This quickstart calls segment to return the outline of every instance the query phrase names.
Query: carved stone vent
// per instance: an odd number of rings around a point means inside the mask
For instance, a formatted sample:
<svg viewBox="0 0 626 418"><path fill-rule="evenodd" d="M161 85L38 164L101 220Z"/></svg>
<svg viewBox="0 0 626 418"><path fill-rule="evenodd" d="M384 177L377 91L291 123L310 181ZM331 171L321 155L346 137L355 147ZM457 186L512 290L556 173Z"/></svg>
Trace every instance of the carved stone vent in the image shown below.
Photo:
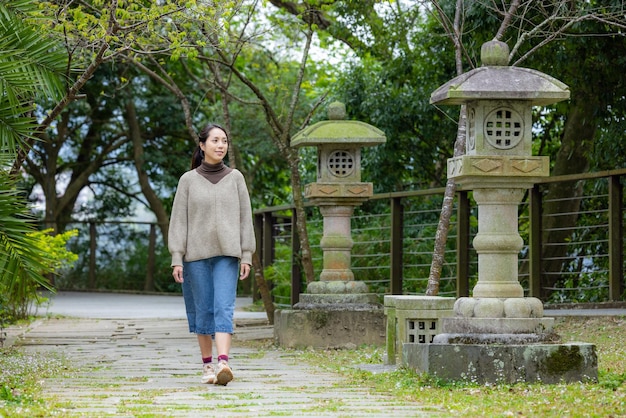
<svg viewBox="0 0 626 418"><path fill-rule="evenodd" d="M343 150L339 150L331 153L328 159L328 169L334 176L339 177L345 177L350 176L354 172L355 168L355 160L352 154L348 151Z"/></svg>
<svg viewBox="0 0 626 418"><path fill-rule="evenodd" d="M421 344L432 343L435 335L439 333L438 324L438 319L407 319L406 335L405 342L412 343L419 343Z"/></svg>
<svg viewBox="0 0 626 418"><path fill-rule="evenodd" d="M509 149L514 147L522 140L524 126L521 116L514 110L506 108L500 108L491 112L485 119L485 136L488 142L494 147L498 149Z"/></svg>

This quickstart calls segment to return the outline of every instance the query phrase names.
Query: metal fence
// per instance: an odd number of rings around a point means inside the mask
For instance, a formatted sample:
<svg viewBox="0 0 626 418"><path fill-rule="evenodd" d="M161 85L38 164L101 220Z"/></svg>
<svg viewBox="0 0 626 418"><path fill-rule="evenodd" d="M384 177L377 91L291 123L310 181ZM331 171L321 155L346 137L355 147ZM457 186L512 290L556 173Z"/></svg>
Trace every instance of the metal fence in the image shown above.
<svg viewBox="0 0 626 418"><path fill-rule="evenodd" d="M520 233L526 242L519 258L519 279L527 296L535 296L549 302L601 302L625 300L624 289L624 179L626 169L596 173L548 178L530 190L519 207ZM443 188L410 192L377 194L355 212L352 222L352 268L356 279L366 282L376 294L423 294L426 289L435 234L443 196ZM298 243L293 240L292 228L295 220L291 208L283 206L255 211L257 236L264 266L273 266L268 278L273 282L276 302L282 305L297 304L297 294L286 292L290 288L305 288L301 274L287 274L301 270L295 267ZM470 243L477 232L476 207L472 205L471 191L459 190L455 202L455 213L452 219L445 254L445 262L440 283L440 296L468 296L477 279L477 257ZM579 209L574 213L543 213L542 206L555 202L544 198L549 185L575 181L583 191L582 196L564 198L578 201ZM322 220L316 208L309 208L308 224L317 272L321 263L321 250L318 246ZM544 242L545 238L556 231L567 238L559 242ZM573 224L565 226L557 219L574 216ZM557 218L554 227L544 227L552 217ZM550 263L560 265L558 271L545 268ZM564 247L559 251L545 251L549 247ZM555 257L543 255L556 252L562 255Z"/></svg>
<svg viewBox="0 0 626 418"><path fill-rule="evenodd" d="M547 302L624 301L624 180L626 169L598 173L547 178L530 190L519 207L520 231L525 243L519 258L519 278L527 296L536 296ZM377 194L355 210L352 220L352 267L356 280L363 280L375 294L423 294L426 289L435 236L443 195L443 189ZM57 278L57 287L67 289L110 289L144 291L174 292L180 290L171 278L170 259L156 224L131 222L92 222L69 225L80 232L70 244L70 249L80 255L77 265ZM259 254L276 303L285 306L297 303L299 292L305 287L299 264L299 242L293 228L295 211L289 206L263 208L254 212ZM472 204L471 191L459 190L455 202L455 208L446 245L445 262L440 283L440 296L468 296L477 278L477 258L470 243L477 232L476 207ZM544 198L548 186L573 181L585 192L579 197L564 198L578 200L578 210L574 213L544 214L543 206L553 203ZM311 205L307 209L307 224L315 269L319 275L322 265L322 252L319 246L322 233L322 219L317 208ZM242 293L257 295L251 280L240 284ZM544 242L547 235L556 232L567 238L557 242ZM560 218L576 218L571 225L564 227ZM545 251L550 247L561 247L559 251ZM560 265L558 271L547 266ZM546 257L548 253L561 255Z"/></svg>

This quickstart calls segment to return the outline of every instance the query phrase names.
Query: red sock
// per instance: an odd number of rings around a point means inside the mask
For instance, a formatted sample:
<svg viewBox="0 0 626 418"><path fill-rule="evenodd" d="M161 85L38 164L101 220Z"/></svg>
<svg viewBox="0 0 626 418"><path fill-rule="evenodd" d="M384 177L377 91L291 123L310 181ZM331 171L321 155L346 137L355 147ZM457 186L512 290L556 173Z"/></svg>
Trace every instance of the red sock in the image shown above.
<svg viewBox="0 0 626 418"><path fill-rule="evenodd" d="M210 357L203 357L202 360L204 364L211 363L212 361L212 356L208 356Z"/></svg>
<svg viewBox="0 0 626 418"><path fill-rule="evenodd" d="M229 357L226 355L219 355L218 358L218 362L223 360L224 361L228 362Z"/></svg>

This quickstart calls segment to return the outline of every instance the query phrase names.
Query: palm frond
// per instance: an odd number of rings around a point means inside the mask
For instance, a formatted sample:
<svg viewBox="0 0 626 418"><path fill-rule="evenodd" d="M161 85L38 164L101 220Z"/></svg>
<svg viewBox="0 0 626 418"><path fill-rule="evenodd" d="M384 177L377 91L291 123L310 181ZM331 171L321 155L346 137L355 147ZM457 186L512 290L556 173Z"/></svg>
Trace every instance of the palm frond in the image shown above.
<svg viewBox="0 0 626 418"><path fill-rule="evenodd" d="M33 108L29 103L24 104L12 105L7 101L0 100L0 152L14 155L17 149L22 147L23 141L27 138L31 138L36 139L34 133L38 125L36 120L33 117L19 116L25 114Z"/></svg>
<svg viewBox="0 0 626 418"><path fill-rule="evenodd" d="M64 92L64 86L62 80L59 76L65 69L67 57L60 52L51 47L55 45L33 27L25 24L17 19L9 19L0 14L0 64L0 81L7 99L13 101L25 95L44 94L53 98L61 98Z"/></svg>

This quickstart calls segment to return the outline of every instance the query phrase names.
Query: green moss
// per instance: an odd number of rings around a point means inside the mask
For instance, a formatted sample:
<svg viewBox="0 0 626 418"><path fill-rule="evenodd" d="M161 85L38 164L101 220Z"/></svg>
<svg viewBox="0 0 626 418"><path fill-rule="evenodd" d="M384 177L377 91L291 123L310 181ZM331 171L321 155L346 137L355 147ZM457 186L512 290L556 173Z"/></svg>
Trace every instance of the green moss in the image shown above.
<svg viewBox="0 0 626 418"><path fill-rule="evenodd" d="M310 317L315 328L316 329L321 329L325 327L328 323L329 319L329 312L325 311L319 311L315 310L310 312Z"/></svg>
<svg viewBox="0 0 626 418"><path fill-rule="evenodd" d="M561 345L555 352L546 357L546 358L542 365L547 373L554 375L558 375L571 370L579 369L582 365L584 360L583 356L580 352L580 347L575 345L569 346Z"/></svg>

